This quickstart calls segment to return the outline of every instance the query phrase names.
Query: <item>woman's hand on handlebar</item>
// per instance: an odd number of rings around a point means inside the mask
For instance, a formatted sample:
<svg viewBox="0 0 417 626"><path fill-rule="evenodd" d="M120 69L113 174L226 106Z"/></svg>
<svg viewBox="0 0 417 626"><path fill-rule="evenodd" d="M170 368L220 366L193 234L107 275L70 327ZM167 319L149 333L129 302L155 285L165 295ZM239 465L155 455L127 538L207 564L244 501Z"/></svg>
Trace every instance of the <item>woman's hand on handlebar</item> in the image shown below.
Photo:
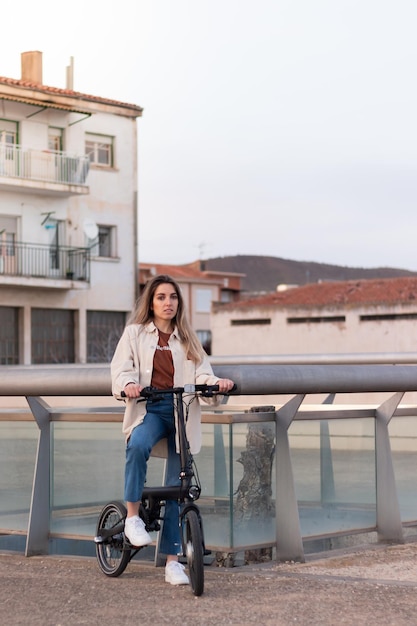
<svg viewBox="0 0 417 626"><path fill-rule="evenodd" d="M124 387L123 392L125 397L130 398L139 398L141 394L142 388L139 384L133 383L129 383Z"/></svg>
<svg viewBox="0 0 417 626"><path fill-rule="evenodd" d="M223 393L222 392L226 393L230 391L231 391L234 386L234 381L233 381L229 379L219 379L217 383L217 384L219 388L219 393Z"/></svg>

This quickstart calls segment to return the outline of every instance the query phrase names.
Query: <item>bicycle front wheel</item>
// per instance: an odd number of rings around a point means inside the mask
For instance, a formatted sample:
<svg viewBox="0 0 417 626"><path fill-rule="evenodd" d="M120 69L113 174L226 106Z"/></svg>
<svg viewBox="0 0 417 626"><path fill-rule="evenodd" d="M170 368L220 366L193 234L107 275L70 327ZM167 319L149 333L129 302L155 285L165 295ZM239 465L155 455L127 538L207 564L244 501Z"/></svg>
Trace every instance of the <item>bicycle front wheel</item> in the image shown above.
<svg viewBox="0 0 417 626"><path fill-rule="evenodd" d="M187 562L192 590L195 596L199 596L203 593L204 587L204 557L202 532L199 517L197 513L193 508L185 513L183 524L183 539L184 551Z"/></svg>
<svg viewBox="0 0 417 626"><path fill-rule="evenodd" d="M116 577L122 574L130 560L130 550L125 548L124 535L122 531L110 536L100 543L96 543L96 554L99 567L104 574L111 577ZM113 501L105 505L100 514L97 525L96 534L99 538L103 530L110 531L120 525L126 517L127 512L123 503L117 501Z"/></svg>

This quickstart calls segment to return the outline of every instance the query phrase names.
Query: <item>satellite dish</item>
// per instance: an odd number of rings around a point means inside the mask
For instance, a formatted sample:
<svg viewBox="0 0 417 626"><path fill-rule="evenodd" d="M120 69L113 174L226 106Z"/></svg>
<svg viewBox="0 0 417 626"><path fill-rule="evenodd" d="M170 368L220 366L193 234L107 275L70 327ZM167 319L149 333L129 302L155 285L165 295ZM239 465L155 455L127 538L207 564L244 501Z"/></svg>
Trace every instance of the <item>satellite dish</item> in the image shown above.
<svg viewBox="0 0 417 626"><path fill-rule="evenodd" d="M91 240L93 240L97 238L99 233L99 230L97 225L92 219L88 218L86 218L83 223L83 231L86 236Z"/></svg>

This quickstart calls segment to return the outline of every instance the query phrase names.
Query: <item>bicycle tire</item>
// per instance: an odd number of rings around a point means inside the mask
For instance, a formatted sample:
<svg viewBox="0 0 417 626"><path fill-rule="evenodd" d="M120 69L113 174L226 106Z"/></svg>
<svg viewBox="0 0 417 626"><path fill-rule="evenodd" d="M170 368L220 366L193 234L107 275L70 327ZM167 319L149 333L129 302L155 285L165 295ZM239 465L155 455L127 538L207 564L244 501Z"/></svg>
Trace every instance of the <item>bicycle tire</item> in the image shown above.
<svg viewBox="0 0 417 626"><path fill-rule="evenodd" d="M106 575L110 577L116 577L122 574L126 568L130 560L130 550L125 547L124 533L121 532L108 538L105 542L96 544L96 554L100 570ZM100 514L97 524L96 533L98 537L103 529L107 530L113 528L126 518L127 511L123 503L118 501L112 501L105 505Z"/></svg>
<svg viewBox="0 0 417 626"><path fill-rule="evenodd" d="M194 595L199 596L204 592L204 567L203 540L199 517L197 513L194 509L190 509L185 513L183 523L183 540L184 552L187 562L192 590Z"/></svg>

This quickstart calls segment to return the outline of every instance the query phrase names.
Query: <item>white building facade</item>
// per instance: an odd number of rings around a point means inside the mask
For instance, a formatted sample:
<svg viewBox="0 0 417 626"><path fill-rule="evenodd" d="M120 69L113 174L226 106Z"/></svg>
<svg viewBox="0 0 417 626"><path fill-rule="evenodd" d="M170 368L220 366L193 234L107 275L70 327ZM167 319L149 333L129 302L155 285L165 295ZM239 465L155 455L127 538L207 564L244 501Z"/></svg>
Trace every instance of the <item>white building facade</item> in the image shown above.
<svg viewBox="0 0 417 626"><path fill-rule="evenodd" d="M0 364L108 362L125 322L126 315L133 307L137 293L137 120L143 111L139 106L78 93L70 89L53 88L42 85L42 55L39 51L22 54L22 77L18 80L0 77Z"/></svg>

